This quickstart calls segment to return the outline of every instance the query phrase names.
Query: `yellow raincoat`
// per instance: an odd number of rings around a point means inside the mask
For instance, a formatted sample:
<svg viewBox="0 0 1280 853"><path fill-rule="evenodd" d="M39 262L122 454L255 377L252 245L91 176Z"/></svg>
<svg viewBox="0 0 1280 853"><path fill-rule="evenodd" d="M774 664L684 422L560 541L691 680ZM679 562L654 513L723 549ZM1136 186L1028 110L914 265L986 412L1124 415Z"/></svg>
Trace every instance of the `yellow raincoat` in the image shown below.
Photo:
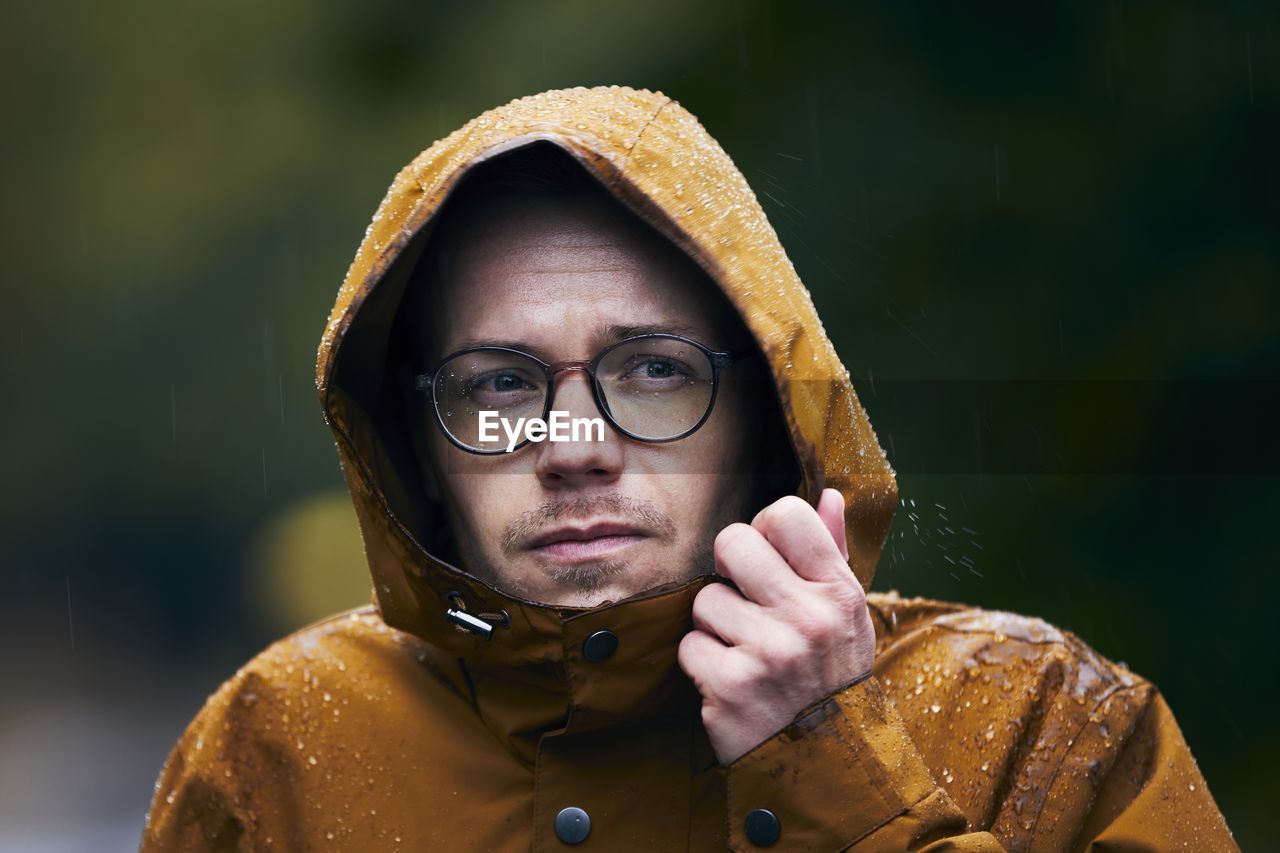
<svg viewBox="0 0 1280 853"><path fill-rule="evenodd" d="M432 523L401 421L390 412L396 392L387 361L388 332L436 212L467 168L500 152L543 139L562 147L625 204L692 256L726 293L767 355L801 473L800 495L814 502L824 486L844 493L851 569L868 588L898 500L894 476L809 298L742 174L691 113L662 93L612 86L543 92L485 112L422 153L398 173L375 215L337 297L318 352L316 385L357 513L375 593L375 604L322 621L270 646L223 684L191 723L162 768L142 844L142 850L563 850L554 822L562 808L580 807L591 819L584 850L755 850L744 827L748 813L764 807L776 815L784 850L1231 850L1236 846L1164 700L1153 685L1041 620L888 593L868 596L878 641L873 677L815 702L785 728L727 767L718 765L700 722L698 695L675 661L703 577L590 609L548 607L506 595L427 552ZM586 659L583 642L600 628L618 634L617 652L601 663ZM445 615L453 608L497 624L489 640L461 628Z"/></svg>

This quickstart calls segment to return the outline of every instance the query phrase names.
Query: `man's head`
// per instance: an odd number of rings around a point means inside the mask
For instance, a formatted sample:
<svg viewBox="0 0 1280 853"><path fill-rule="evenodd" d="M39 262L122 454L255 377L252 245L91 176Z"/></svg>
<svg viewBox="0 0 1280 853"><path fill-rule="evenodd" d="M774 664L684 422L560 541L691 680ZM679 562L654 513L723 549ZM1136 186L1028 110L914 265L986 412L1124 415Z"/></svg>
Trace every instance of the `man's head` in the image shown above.
<svg viewBox="0 0 1280 853"><path fill-rule="evenodd" d="M512 453L476 455L451 444L435 421L429 393L409 392L410 431L428 495L443 506L454 559L468 570L508 593L541 603L582 607L620 599L668 581L681 581L712 570L711 546L716 533L733 520L748 519L780 485L763 476L766 460L780 456L778 447L761 448L778 439L776 407L760 357L726 367L708 420L688 437L665 443L639 442L607 427L603 441L533 442ZM447 355L472 346L494 344L518 348L546 362L589 359L617 340L647 331L676 333L718 351L756 346L725 296L690 258L620 204L560 150L543 143L476 167L446 205L412 281L404 310L414 373L425 373ZM575 418L601 417L585 373L569 370L556 376L552 408Z"/></svg>

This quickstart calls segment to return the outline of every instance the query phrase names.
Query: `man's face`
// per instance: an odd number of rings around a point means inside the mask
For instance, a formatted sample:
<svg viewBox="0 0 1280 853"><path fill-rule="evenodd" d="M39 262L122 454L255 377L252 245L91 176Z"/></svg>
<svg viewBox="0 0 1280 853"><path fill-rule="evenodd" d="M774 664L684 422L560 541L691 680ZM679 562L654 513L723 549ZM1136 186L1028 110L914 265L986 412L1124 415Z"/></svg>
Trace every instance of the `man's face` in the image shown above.
<svg viewBox="0 0 1280 853"><path fill-rule="evenodd" d="M450 443L433 420L425 397L417 408L415 446L445 506L463 567L506 592L543 604L588 607L713 570L712 543L718 530L747 513L754 480L749 476L757 412L744 383L731 381L746 370L741 362L724 370L714 408L707 422L687 438L660 444L631 440L606 425L603 441L535 442L513 452L485 456L468 453ZM462 348L486 344L513 346L548 362L591 359L607 345L645 331L677 333L717 350L743 346L751 340L725 299L686 256L606 199L557 199L511 196L454 226L446 243L446 258L427 298L430 358L437 359ZM601 418L585 372L569 371L557 375L551 408L575 418Z"/></svg>

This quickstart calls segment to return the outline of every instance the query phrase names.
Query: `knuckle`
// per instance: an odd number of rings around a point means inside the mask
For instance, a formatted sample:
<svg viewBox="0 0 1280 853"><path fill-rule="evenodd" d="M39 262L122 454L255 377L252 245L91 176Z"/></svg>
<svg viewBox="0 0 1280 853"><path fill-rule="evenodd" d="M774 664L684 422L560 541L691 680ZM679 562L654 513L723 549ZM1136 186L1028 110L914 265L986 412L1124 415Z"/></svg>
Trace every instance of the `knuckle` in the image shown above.
<svg viewBox="0 0 1280 853"><path fill-rule="evenodd" d="M715 608L715 600L706 594L708 587L698 594L695 598L692 606L691 613L692 617L696 624L704 624Z"/></svg>
<svg viewBox="0 0 1280 853"><path fill-rule="evenodd" d="M690 640L693 635L688 635L677 651L677 661L681 669L692 683L697 691L704 697L714 690L715 675L713 670L708 668L707 662L701 653L696 639Z"/></svg>
<svg viewBox="0 0 1280 853"><path fill-rule="evenodd" d="M709 605L709 592L714 583L700 590L694 598L692 606L693 612L697 613Z"/></svg>
<svg viewBox="0 0 1280 853"><path fill-rule="evenodd" d="M823 645L842 631L845 620L839 610L825 603L809 608L804 617L797 622L796 631L807 641L815 645Z"/></svg>
<svg viewBox="0 0 1280 853"><path fill-rule="evenodd" d="M730 592L729 586L722 582L713 582L704 587L697 595L694 600L694 606L701 604L702 608L721 606L725 603L725 598Z"/></svg>
<svg viewBox="0 0 1280 853"><path fill-rule="evenodd" d="M857 580L851 577L847 583L842 582L831 592L830 600L849 616L867 609L866 595L861 585Z"/></svg>
<svg viewBox="0 0 1280 853"><path fill-rule="evenodd" d="M704 728L710 731L714 731L718 729L724 716L723 711L718 704L711 702L703 701L701 711L701 718Z"/></svg>
<svg viewBox="0 0 1280 853"><path fill-rule="evenodd" d="M792 672L810 657L810 642L799 632L787 632L778 638L771 650L771 655L774 660L783 671Z"/></svg>
<svg viewBox="0 0 1280 853"><path fill-rule="evenodd" d="M766 510L768 518L774 523L784 523L814 511L806 501L795 495L788 495L779 499Z"/></svg>
<svg viewBox="0 0 1280 853"><path fill-rule="evenodd" d="M739 522L734 522L723 529L716 535L713 545L713 553L717 559L723 559L727 556L741 549L746 543L746 537L749 527Z"/></svg>
<svg viewBox="0 0 1280 853"><path fill-rule="evenodd" d="M745 667L740 665L727 667L717 675L720 683L720 695L730 701L736 701L752 694L756 683L755 675Z"/></svg>
<svg viewBox="0 0 1280 853"><path fill-rule="evenodd" d="M688 672L696 654L696 645L698 641L696 635L699 631L693 631L686 634L681 640L677 649L677 660L682 669Z"/></svg>

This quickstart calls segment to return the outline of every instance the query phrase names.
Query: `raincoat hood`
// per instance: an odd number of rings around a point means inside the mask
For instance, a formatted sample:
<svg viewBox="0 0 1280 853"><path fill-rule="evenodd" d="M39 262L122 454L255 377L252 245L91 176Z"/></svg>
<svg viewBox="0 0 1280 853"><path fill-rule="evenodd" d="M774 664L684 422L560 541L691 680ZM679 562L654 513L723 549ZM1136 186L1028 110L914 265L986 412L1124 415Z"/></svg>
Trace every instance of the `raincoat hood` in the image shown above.
<svg viewBox="0 0 1280 853"><path fill-rule="evenodd" d="M688 254L724 292L766 356L800 472L798 494L814 504L825 486L844 493L850 567L868 588L898 500L894 474L806 290L744 177L718 143L682 105L660 92L610 86L547 91L486 111L424 151L398 173L377 210L340 289L317 353L317 390L356 509L380 613L385 622L461 656L515 661L552 659L561 643L561 621L578 611L526 601L500 591L431 553L428 532L435 524L396 404L397 392L388 346L396 313L439 211L468 169L496 155L543 140L561 147L623 204ZM676 617L687 615L694 593L709 580L703 576L678 587L658 588L604 607L657 609ZM485 644L446 618L446 610L460 602L472 612L506 616L490 642ZM684 618L667 618L671 652L685 631Z"/></svg>

